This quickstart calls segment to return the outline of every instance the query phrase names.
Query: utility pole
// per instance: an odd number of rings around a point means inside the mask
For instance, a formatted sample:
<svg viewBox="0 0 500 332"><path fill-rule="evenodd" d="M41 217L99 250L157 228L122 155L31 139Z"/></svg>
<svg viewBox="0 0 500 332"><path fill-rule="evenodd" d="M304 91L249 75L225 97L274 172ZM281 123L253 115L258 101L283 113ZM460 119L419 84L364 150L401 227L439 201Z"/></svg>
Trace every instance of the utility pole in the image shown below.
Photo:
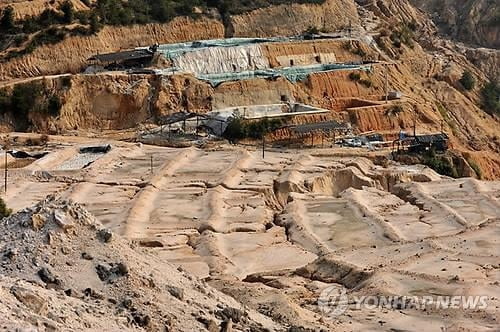
<svg viewBox="0 0 500 332"><path fill-rule="evenodd" d="M415 138L416 136L416 124L417 114L417 110L415 106L414 111L414 119L413 132Z"/></svg>
<svg viewBox="0 0 500 332"><path fill-rule="evenodd" d="M150 169L152 175L153 173L153 155L151 155L150 158Z"/></svg>
<svg viewBox="0 0 500 332"><path fill-rule="evenodd" d="M388 103L388 68L386 64L385 71L385 103Z"/></svg>
<svg viewBox="0 0 500 332"><path fill-rule="evenodd" d="M263 133L262 138L262 157L264 160L265 156L265 133Z"/></svg>
<svg viewBox="0 0 500 332"><path fill-rule="evenodd" d="M8 175L7 158L7 150L5 146L5 155L4 172L4 189L6 195L7 193L7 179Z"/></svg>

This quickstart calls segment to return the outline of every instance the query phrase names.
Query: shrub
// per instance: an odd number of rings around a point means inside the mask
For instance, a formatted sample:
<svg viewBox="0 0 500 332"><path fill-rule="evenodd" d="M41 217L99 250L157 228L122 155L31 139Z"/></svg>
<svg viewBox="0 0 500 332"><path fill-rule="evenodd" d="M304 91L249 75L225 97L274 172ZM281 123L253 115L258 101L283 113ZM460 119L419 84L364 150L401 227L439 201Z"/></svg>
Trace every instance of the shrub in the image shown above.
<svg viewBox="0 0 500 332"><path fill-rule="evenodd" d="M483 103L483 107L487 113L492 114L500 114L500 85L496 82L491 82L486 83L481 90L481 94Z"/></svg>
<svg viewBox="0 0 500 332"><path fill-rule="evenodd" d="M349 75L349 79L353 81L359 81L361 79L361 75L357 72L351 72Z"/></svg>
<svg viewBox="0 0 500 332"><path fill-rule="evenodd" d="M399 28L395 30L391 33L390 38L394 46L398 48L403 44L404 44L412 48L413 48L414 44L413 37L414 39L414 33L413 31L408 24L403 24L399 26Z"/></svg>
<svg viewBox="0 0 500 332"><path fill-rule="evenodd" d="M9 93L5 90L7 89L0 89L0 114L4 114L9 107L10 109L10 101L11 97Z"/></svg>
<svg viewBox="0 0 500 332"><path fill-rule="evenodd" d="M63 14L62 19L62 23L71 24L74 18L74 8L72 2L68 1L70 0L65 0L60 6L59 8L62 12Z"/></svg>
<svg viewBox="0 0 500 332"><path fill-rule="evenodd" d="M58 96L54 95L53 95L48 98L47 112L48 114L55 117L59 115L62 104Z"/></svg>
<svg viewBox="0 0 500 332"><path fill-rule="evenodd" d="M61 82L63 87L67 88L71 88L72 84L71 76L64 76L63 78L62 76Z"/></svg>
<svg viewBox="0 0 500 332"><path fill-rule="evenodd" d="M96 12L92 12L89 19L89 28L91 33L93 34L97 32L101 29L101 25L99 21L99 18Z"/></svg>
<svg viewBox="0 0 500 332"><path fill-rule="evenodd" d="M431 168L438 173L442 175L449 176L454 178L458 178L458 173L454 165L445 157L437 156L433 150L424 155L424 159L423 164Z"/></svg>
<svg viewBox="0 0 500 332"><path fill-rule="evenodd" d="M231 120L226 129L223 136L230 140L242 139L247 138L260 139L266 134L274 131L284 125L280 119L271 119L265 118L258 120L250 121L243 119L239 117L236 117Z"/></svg>
<svg viewBox="0 0 500 332"><path fill-rule="evenodd" d="M367 79L362 79L358 82L361 84L367 88L373 87L372 86L373 84L371 80Z"/></svg>
<svg viewBox="0 0 500 332"><path fill-rule="evenodd" d="M398 103L398 104L392 106L388 111L388 115L398 115L398 114L403 112L404 110L402 105Z"/></svg>
<svg viewBox="0 0 500 332"><path fill-rule="evenodd" d="M473 89L475 85L475 79L471 72L466 70L467 71L464 71L459 81L464 88L464 89L469 90L469 91Z"/></svg>
<svg viewBox="0 0 500 332"><path fill-rule="evenodd" d="M310 35L319 34L320 32L320 30L315 26L310 26L303 32L306 34Z"/></svg>
<svg viewBox="0 0 500 332"><path fill-rule="evenodd" d="M14 10L12 6L7 6L1 11L0 22L0 28L6 31L9 31L14 29L15 28L14 19Z"/></svg>
<svg viewBox="0 0 500 332"><path fill-rule="evenodd" d="M17 34L14 38L14 42L15 46L19 47L20 46L26 41L28 40L28 36L27 36L24 34Z"/></svg>
<svg viewBox="0 0 500 332"><path fill-rule="evenodd" d="M12 212L12 210L8 208L5 202L1 197L0 200L0 218L2 218L10 216Z"/></svg>

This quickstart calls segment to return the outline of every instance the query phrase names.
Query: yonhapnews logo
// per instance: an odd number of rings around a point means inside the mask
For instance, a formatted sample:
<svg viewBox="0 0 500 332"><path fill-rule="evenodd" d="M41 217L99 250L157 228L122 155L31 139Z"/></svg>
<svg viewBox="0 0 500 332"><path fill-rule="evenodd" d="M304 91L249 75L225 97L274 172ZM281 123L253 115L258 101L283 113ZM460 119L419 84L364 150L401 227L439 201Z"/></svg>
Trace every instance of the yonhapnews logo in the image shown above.
<svg viewBox="0 0 500 332"><path fill-rule="evenodd" d="M318 299L318 304L319 308L325 317L333 318L342 315L350 306L354 309L358 310L364 308L369 310L380 309L392 309L397 310L412 309L423 310L427 308L446 309L485 310L488 306L488 296L484 295L474 296L462 295L442 296L364 296L348 295L346 289L340 286L329 286L322 290Z"/></svg>

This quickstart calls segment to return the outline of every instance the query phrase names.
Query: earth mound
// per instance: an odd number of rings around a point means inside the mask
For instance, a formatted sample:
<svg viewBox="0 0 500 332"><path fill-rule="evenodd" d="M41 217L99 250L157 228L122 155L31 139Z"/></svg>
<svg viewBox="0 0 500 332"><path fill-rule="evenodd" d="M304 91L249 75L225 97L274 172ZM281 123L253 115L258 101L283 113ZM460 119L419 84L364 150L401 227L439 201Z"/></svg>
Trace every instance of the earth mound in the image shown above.
<svg viewBox="0 0 500 332"><path fill-rule="evenodd" d="M71 201L49 197L32 207L24 209L0 222L0 328L10 330L93 330L108 331L142 329L152 331L199 331L207 329L211 331L248 330L282 330L275 323L261 315L243 307L237 302L183 271L136 247L134 243L125 240L106 229L82 206Z"/></svg>

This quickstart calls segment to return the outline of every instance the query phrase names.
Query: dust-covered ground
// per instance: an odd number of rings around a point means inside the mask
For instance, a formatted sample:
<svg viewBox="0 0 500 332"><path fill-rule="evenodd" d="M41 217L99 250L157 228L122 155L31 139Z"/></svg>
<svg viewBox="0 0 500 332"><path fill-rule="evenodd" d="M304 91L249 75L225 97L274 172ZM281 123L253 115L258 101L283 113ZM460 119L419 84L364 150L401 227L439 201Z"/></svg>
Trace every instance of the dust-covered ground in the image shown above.
<svg viewBox="0 0 500 332"><path fill-rule="evenodd" d="M495 331L499 328L500 266L500 183L479 181L471 178L455 179L445 178L422 166L401 166L390 162L377 165L370 161L368 153L355 149L267 150L264 159L260 150L227 145L211 149L155 147L137 144L72 137L51 137L46 149L49 154L22 168L9 170L6 204L18 212L53 194L57 199L3 222L1 282L2 310L9 313L6 320L15 326L52 324L55 328L102 329L143 328L158 331L162 313L170 318L160 328L173 330L227 330L227 322L231 320L233 330L351 331L355 330L422 331L462 330ZM354 300L367 295L423 297L482 296L487 308L456 306L361 305ZM81 204L100 224L72 234L55 219L55 210L64 210L69 201ZM333 289L347 294L346 309L338 314L330 312L334 304L318 305L318 298ZM11 286L18 285L49 303L49 308L35 312ZM81 154L79 147L111 143L112 149L106 154ZM108 229L121 247L114 247L99 238L99 228ZM48 230L34 225L40 209L52 223ZM47 267L59 282L44 282L37 273L42 267ZM154 288L135 280L158 270L151 283L163 285ZM127 290L138 295L135 311L130 311ZM193 292L199 288L214 295L202 301ZM171 297L172 287L183 288L188 296ZM101 294L97 300L84 292L88 288ZM146 323L132 313L138 311L149 317ZM192 314L193 303L206 306ZM128 266L125 274L116 266L121 262ZM55 232L54 241L46 238L48 231ZM64 313L58 312L60 306L74 309ZM83 252L88 253L94 260L82 258ZM103 270L112 277L100 279ZM15 255L8 254L13 247L17 248ZM21 257L18 263L11 257Z"/></svg>

